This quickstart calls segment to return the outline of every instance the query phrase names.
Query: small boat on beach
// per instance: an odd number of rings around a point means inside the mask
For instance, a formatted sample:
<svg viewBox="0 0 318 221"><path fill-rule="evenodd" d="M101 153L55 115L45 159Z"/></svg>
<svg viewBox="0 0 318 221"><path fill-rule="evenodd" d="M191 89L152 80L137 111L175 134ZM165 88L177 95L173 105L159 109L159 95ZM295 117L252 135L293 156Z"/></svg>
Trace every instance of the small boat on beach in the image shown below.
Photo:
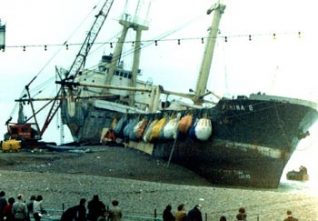
<svg viewBox="0 0 318 221"><path fill-rule="evenodd" d="M307 170L307 168L303 166L300 166L299 170L297 172L296 170L288 171L288 173L286 175L287 179L290 180L303 181L307 181L309 180L309 176Z"/></svg>

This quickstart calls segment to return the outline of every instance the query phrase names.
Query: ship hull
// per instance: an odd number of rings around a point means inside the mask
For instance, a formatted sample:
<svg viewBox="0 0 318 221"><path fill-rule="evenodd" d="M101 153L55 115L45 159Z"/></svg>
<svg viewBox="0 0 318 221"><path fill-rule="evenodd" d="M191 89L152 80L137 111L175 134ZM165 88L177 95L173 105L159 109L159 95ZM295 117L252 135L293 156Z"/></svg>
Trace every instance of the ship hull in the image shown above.
<svg viewBox="0 0 318 221"><path fill-rule="evenodd" d="M206 143L185 141L180 143L172 151L172 148L165 144L157 145L153 153L154 157L159 157L169 161L170 154L174 162L182 165L194 171L198 174L205 178L210 182L217 185L228 186L240 186L266 188L276 188L279 184L280 178L287 161L286 157L281 156L277 157L263 155L260 151L261 147L252 146L248 144L243 144L235 143L225 140L215 140Z"/></svg>
<svg viewBox="0 0 318 221"><path fill-rule="evenodd" d="M310 104L301 102L295 99L276 99L266 96L254 96L254 98L232 99L222 99L215 107L200 110L174 111L170 110L159 114L129 114L128 118L141 117L146 117L150 119L158 118L168 113L192 113L194 117L200 117L203 113L211 119L213 131L211 136L206 142L191 138L188 134L179 134L176 140L157 139L148 144L140 140L131 141L121 133L117 135L127 145L148 153L154 157L177 163L194 171L207 179L213 184L227 186L241 186L263 188L277 188L284 168L301 139L307 136L309 127L314 123L318 116L316 109ZM82 143L100 143L102 128L110 128L114 118L128 116L109 107L102 107L87 102L85 103L75 103L75 110L72 117L68 114L67 104L64 104L63 119L70 129L75 141Z"/></svg>
<svg viewBox="0 0 318 221"><path fill-rule="evenodd" d="M215 140L208 142L202 142L194 141L190 139L175 142L154 143L150 145L143 142L129 142L128 146L147 153L151 155L155 158L166 160L168 166L172 162L179 164L195 172L203 177L211 183L215 185L237 187L273 188L277 188L284 168L288 160L288 156L272 156L278 153L270 155L264 154L259 146L252 146L248 144L241 144L223 140Z"/></svg>

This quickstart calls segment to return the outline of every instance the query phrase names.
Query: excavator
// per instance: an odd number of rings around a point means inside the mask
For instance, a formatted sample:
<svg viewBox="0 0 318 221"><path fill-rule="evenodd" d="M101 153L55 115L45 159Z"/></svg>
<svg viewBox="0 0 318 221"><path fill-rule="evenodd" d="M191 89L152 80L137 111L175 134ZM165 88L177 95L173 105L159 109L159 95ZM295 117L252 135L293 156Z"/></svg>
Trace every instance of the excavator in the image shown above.
<svg viewBox="0 0 318 221"><path fill-rule="evenodd" d="M3 153L4 152L16 152L20 151L22 147L35 147L40 144L41 137L39 132L36 128L36 123L31 123L27 122L25 117L23 113L23 105L21 102L19 105L19 112L18 119L17 123L11 123L12 117L11 117L6 121L7 131L4 136L4 141L2 141L1 145Z"/></svg>
<svg viewBox="0 0 318 221"><path fill-rule="evenodd" d="M11 117L6 121L7 131L4 136L4 139L1 143L2 152L9 152L18 151L22 148L33 148L45 145L47 142L41 142L42 136L60 107L63 101L68 99L65 95L65 84L62 84L55 97L51 98L32 98L29 89L31 84L37 77L36 75L25 87L26 93L20 98L14 101L19 102L19 111L17 123L11 123L12 117ZM68 82L75 78L81 71L85 64L86 58L98 35L106 19L113 4L114 0L105 0L94 20L93 24L87 34L85 39L70 68L64 74L63 80L61 74L56 71L62 82ZM43 125L41 129L36 115L47 107L50 107ZM26 103L30 105L32 113L32 116L28 118L24 116L23 108ZM33 101L48 101L36 111ZM35 122L30 123L31 118Z"/></svg>
<svg viewBox="0 0 318 221"><path fill-rule="evenodd" d="M21 148L25 146L33 146L37 144L40 139L36 132L32 127L31 123L20 124L16 123L11 123L7 125L8 129L7 128L8 132L5 135L6 139L2 142L2 152L17 151L15 152L20 151Z"/></svg>

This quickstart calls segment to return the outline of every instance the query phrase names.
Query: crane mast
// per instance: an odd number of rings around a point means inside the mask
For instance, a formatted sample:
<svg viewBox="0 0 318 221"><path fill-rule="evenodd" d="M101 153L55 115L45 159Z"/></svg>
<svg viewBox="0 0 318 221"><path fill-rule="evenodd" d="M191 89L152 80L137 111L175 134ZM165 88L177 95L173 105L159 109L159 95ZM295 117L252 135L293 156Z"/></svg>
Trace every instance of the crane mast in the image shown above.
<svg viewBox="0 0 318 221"><path fill-rule="evenodd" d="M76 57L67 73L65 75L65 79L62 80L63 82L68 81L73 81L85 64L86 58L98 35L106 19L113 4L114 0L106 0L101 8L99 12L95 17L96 17L94 22L87 34L85 39ZM40 133L42 135L47 128L49 124L52 120L61 105L62 100L58 99L61 95L61 93L63 97L63 89L64 85L62 84L55 97L50 109Z"/></svg>
<svg viewBox="0 0 318 221"><path fill-rule="evenodd" d="M96 18L85 39L78 53L69 70L66 74L66 78L75 78L81 69L84 65L88 54L98 35L108 15L114 1L115 0L106 0L98 14L95 16Z"/></svg>

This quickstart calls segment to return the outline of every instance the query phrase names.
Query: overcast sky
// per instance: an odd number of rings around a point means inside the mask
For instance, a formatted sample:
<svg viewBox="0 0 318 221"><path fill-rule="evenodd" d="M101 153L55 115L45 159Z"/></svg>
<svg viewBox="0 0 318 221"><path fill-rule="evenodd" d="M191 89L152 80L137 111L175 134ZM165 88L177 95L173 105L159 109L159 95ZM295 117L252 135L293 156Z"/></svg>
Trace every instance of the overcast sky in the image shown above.
<svg viewBox="0 0 318 221"><path fill-rule="evenodd" d="M317 40L318 34L316 22L318 21L317 4L314 0L269 0L265 1L257 0L224 1L227 7L221 21L219 38L217 44L208 87L217 94L230 96L260 92L302 98L318 101L317 70L316 60L318 48ZM94 6L99 6L104 0L0 0L0 18L7 26L7 48L4 52L0 52L0 103L2 111L0 118L0 133L3 134L6 129L3 124L10 115L14 105L12 100L19 97L23 88L36 74L41 73L38 78L42 81L55 76L54 66L69 68L79 48L74 46L67 50L63 47L52 47L51 44L63 44L66 40L70 43L81 43L93 20ZM206 10L212 5L213 1L201 0L152 0L149 14L149 30L143 33L143 40L157 39L162 35L172 32L165 39L181 39L181 44L177 45L177 40L165 41L159 41L157 46L153 45L147 47L142 51L140 68L142 69L143 78L163 85L166 89L187 92L190 87L194 89L203 51L203 45L200 38L207 36L207 29L212 17L205 14ZM114 41L116 35L121 29L117 22L126 1L122 0L116 0L111 12L96 42ZM111 53L112 49L108 46L94 48L91 55L92 59L88 61L88 66L96 64L103 53ZM130 68L129 57L125 57L127 68ZM18 46L27 45L25 52ZM137 1L129 0L129 5L134 5ZM39 45L39 47L28 47L28 45ZM43 45L49 45L46 52ZM50 131L50 138L56 127ZM187 38L197 38L194 40L184 40ZM131 46L127 45L125 50L129 50ZM131 32L127 37L134 37ZM226 35L228 41L223 40ZM53 57L59 51L58 56ZM46 65L50 59L52 62Z"/></svg>
<svg viewBox="0 0 318 221"><path fill-rule="evenodd" d="M273 1L242 0L224 2L227 6L225 13L221 21L220 36L216 50L209 83L209 89L221 95L247 94L260 91L268 93L304 98L315 100L318 94L315 83L312 79L316 73L315 56L317 49L317 32L315 26L316 17L314 0L297 0L291 1L285 0ZM61 44L67 40L71 43L80 43L83 39L92 22L94 12L89 15L95 5L99 5L104 1L98 0L57 0L53 1L41 0L1 0L0 17L7 25L7 50L0 54L1 63L0 67L2 82L9 82L12 77L17 77L22 87L36 74L43 68L49 59L60 49L61 51L46 68L41 75L54 75L54 65L69 68L79 47L71 47L68 51L55 47L48 46L48 50L44 52L44 47L27 48L24 53L21 47L15 49L11 46ZM207 8L211 6L213 1L177 0L153 0L151 5L149 14L150 24L149 31L144 32L143 38L149 40L173 31L184 24L190 22L184 28L172 35L165 37L169 39L198 38L197 40L181 40L181 46L177 45L177 41L170 41L160 42L156 48L153 44L142 51L141 68L143 72L143 77L159 83L168 89L176 89L172 79L172 74L185 76L183 85L178 90L188 91L189 87L194 89L196 76L199 70L203 49L200 38L205 36L211 17L205 14ZM117 20L122 12L125 0L116 1L97 41L101 42L108 41L117 34L120 30ZM100 47L100 50L93 50L92 57L96 60L92 60L88 64L94 65L103 52L108 53L112 52L110 47ZM10 94L3 99L11 99L11 94L15 97L11 87L1 89L1 95ZM138 1L129 0L130 6ZM224 42L224 36L228 37L228 42ZM248 39L249 33L252 37L250 42ZM276 33L276 40L271 36Z"/></svg>

